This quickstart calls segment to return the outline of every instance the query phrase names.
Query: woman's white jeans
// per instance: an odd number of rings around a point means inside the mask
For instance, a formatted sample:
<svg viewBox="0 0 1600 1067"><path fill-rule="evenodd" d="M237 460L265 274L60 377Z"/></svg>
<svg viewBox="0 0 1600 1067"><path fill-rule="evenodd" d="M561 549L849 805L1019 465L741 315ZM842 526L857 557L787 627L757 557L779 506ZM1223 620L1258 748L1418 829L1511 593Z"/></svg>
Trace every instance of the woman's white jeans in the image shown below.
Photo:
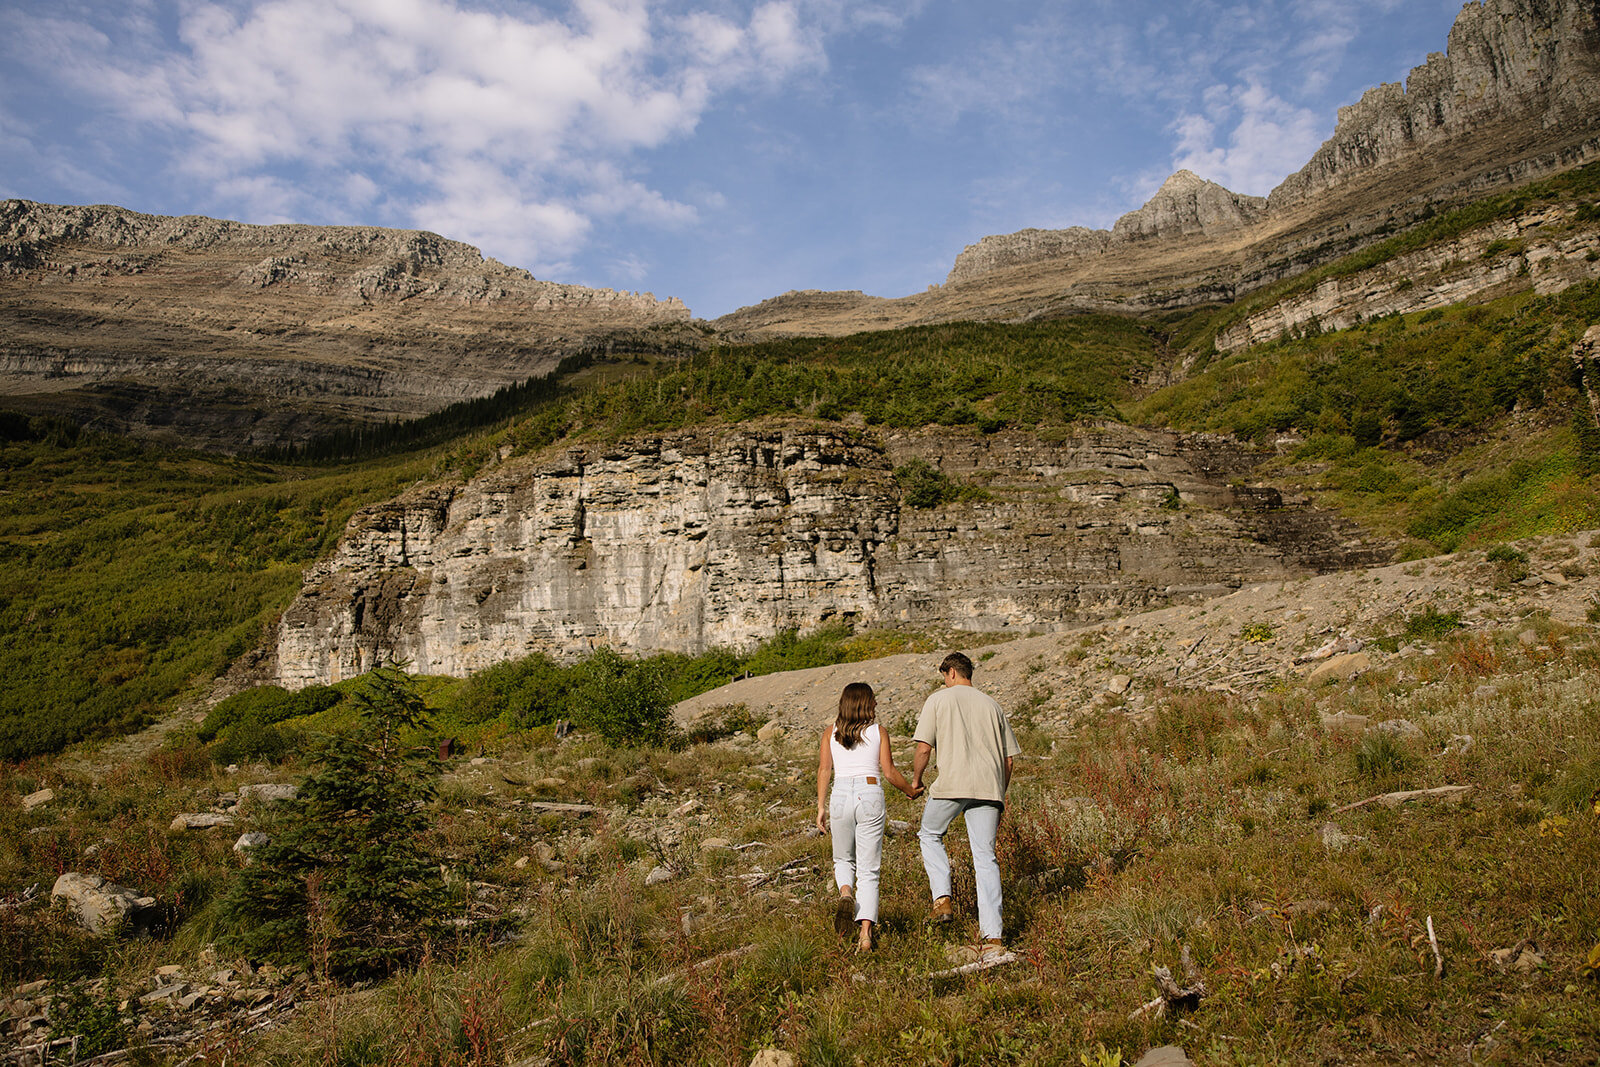
<svg viewBox="0 0 1600 1067"><path fill-rule="evenodd" d="M877 922L878 916L882 846L886 817L884 789L876 776L835 778L830 796L829 813L836 886L854 886L855 920Z"/></svg>

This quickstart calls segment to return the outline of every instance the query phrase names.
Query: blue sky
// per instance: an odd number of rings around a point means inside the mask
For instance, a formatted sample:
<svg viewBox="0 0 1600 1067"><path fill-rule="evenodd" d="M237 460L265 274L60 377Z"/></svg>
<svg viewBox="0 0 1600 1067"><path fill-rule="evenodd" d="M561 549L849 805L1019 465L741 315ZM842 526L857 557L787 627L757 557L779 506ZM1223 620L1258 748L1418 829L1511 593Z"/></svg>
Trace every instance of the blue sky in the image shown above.
<svg viewBox="0 0 1600 1067"><path fill-rule="evenodd" d="M903 0L576 0L0 0L0 196L61 203L112 203L156 214L204 214L247 221L377 225L430 229L554 281L676 295L705 318L793 289L852 289L898 297L941 282L958 252L986 234L1075 225L1107 227L1182 166L1240 192L1263 194L1300 166L1333 130L1338 108L1443 50L1460 0Z"/></svg>

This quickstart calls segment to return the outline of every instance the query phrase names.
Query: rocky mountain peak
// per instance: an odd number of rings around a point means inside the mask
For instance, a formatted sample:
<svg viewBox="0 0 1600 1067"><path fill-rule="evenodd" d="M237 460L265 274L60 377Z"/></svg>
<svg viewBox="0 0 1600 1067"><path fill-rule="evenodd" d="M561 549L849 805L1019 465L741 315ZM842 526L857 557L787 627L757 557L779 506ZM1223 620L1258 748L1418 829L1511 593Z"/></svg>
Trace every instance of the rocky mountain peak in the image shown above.
<svg viewBox="0 0 1600 1067"><path fill-rule="evenodd" d="M1266 198L1237 194L1216 183L1201 178L1189 170L1181 169L1166 180L1154 196L1140 209L1122 216L1113 227L1113 236L1123 240L1204 234L1209 235L1235 230L1253 223L1265 214Z"/></svg>
<svg viewBox="0 0 1600 1067"><path fill-rule="evenodd" d="M1340 109L1335 133L1300 171L1286 179L1268 197L1273 210L1283 209L1422 150L1449 142L1498 139L1497 131L1507 127L1512 151L1523 141L1548 140L1551 133L1565 129L1591 138L1600 112L1600 6L1590 0L1483 0L1465 4L1450 32L1447 53L1433 53L1401 83L1386 83L1366 91L1358 102Z"/></svg>

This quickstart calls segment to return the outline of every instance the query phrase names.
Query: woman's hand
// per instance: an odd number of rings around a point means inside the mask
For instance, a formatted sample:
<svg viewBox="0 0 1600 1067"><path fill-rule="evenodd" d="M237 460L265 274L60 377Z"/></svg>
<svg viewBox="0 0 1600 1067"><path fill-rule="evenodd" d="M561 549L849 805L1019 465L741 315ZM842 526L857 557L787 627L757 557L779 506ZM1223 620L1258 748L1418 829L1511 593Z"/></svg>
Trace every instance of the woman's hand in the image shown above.
<svg viewBox="0 0 1600 1067"><path fill-rule="evenodd" d="M819 806L816 816L816 825L819 832L824 835L828 834L827 818L825 810Z"/></svg>

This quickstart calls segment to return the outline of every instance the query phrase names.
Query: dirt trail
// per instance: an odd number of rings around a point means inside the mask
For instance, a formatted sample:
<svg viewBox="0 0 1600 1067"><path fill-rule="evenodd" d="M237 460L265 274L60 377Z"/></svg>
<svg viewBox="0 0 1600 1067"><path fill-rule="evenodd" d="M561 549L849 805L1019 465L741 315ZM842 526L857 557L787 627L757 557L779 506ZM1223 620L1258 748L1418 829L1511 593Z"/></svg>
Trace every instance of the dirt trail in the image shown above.
<svg viewBox="0 0 1600 1067"><path fill-rule="evenodd" d="M1166 608L1113 621L966 650L978 665L974 682L997 698L1014 715L1024 708L1038 726L1068 727L1081 716L1113 705L1136 713L1157 684L1248 692L1305 676L1333 655L1296 662L1341 638L1352 639L1374 668L1432 653L1425 641L1405 643L1388 653L1373 642L1402 633L1407 618L1427 610L1459 613L1463 627L1491 630L1515 627L1520 631L1542 616L1566 625L1583 624L1600 591L1600 536L1586 531L1518 543L1528 556L1523 578L1516 563L1489 562L1481 550L1298 580L1252 585L1205 604ZM829 720L843 685L860 679L875 686L883 720L900 733L939 681L935 672L943 651L769 675L738 681L677 705L678 720L689 723L721 706L741 704L779 724L809 730Z"/></svg>

